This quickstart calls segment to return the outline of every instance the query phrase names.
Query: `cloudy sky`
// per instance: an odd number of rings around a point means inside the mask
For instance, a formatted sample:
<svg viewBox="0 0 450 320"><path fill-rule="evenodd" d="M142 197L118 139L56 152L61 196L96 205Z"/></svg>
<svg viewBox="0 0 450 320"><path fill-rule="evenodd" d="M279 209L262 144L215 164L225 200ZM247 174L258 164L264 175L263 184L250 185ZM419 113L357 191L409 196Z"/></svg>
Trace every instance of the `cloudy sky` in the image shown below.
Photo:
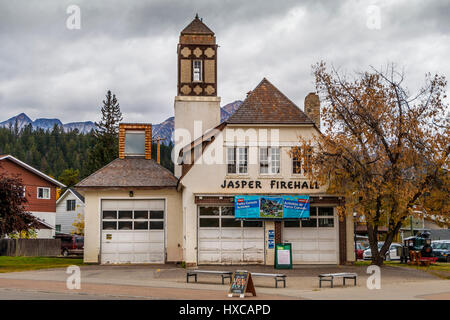
<svg viewBox="0 0 450 320"><path fill-rule="evenodd" d="M98 0L27 0L5 1L0 2L0 122L23 111L32 118L60 118L63 122L99 120L101 101L109 88L118 97L125 120L157 123L173 115L173 104L176 93L176 50L179 33L194 17L197 12L215 33L220 46L218 58L218 90L224 104L241 99L265 76L303 109L304 96L315 89L310 66L321 60L348 72L367 70L370 66L381 67L392 62L405 69L409 87L413 90L422 84L425 72L440 73L450 77L450 2L446 0L403 0L293 1L191 0L187 1L153 0L102 1ZM66 27L69 5L77 5L81 12L81 28L72 30Z"/></svg>

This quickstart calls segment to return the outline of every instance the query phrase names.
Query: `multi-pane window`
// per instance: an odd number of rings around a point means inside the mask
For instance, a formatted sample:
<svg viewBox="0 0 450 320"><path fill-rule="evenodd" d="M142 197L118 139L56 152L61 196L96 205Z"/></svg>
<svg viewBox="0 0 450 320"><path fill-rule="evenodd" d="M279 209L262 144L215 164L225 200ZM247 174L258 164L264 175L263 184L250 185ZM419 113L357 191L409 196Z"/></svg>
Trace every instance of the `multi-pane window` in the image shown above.
<svg viewBox="0 0 450 320"><path fill-rule="evenodd" d="M262 227L263 225L262 221L247 221L235 220L234 207L225 206L221 207L215 206L203 206L199 208L199 228L238 228L242 227L247 228L251 228Z"/></svg>
<svg viewBox="0 0 450 320"><path fill-rule="evenodd" d="M248 147L228 147L227 150L227 174L235 174L237 173L242 174L247 174L248 170Z"/></svg>
<svg viewBox="0 0 450 320"><path fill-rule="evenodd" d="M50 199L50 188L42 187L38 187L37 190L37 198L40 199Z"/></svg>
<svg viewBox="0 0 450 320"><path fill-rule="evenodd" d="M306 149L302 150L300 155L297 151L296 151L292 157L292 173L295 174L303 175L307 175L309 169L310 171L311 169L311 147L307 147Z"/></svg>
<svg viewBox="0 0 450 320"><path fill-rule="evenodd" d="M201 82L202 80L202 61L200 60L194 60L193 63L193 81L197 82Z"/></svg>
<svg viewBox="0 0 450 320"><path fill-rule="evenodd" d="M299 221L300 220L292 221L284 221L284 228L293 228L297 227L308 228L314 228L321 227L319 228L328 227L334 227L334 216L333 207L310 207L310 218Z"/></svg>
<svg viewBox="0 0 450 320"><path fill-rule="evenodd" d="M69 211L74 211L76 206L76 200L67 200L66 203L66 210Z"/></svg>
<svg viewBox="0 0 450 320"><path fill-rule="evenodd" d="M164 230L164 210L118 210L120 211L112 210L105 210L102 212L103 224L103 230Z"/></svg>
<svg viewBox="0 0 450 320"><path fill-rule="evenodd" d="M277 148L273 147L267 148L268 147L264 147L259 149L260 174L276 174L280 173L280 148L276 147Z"/></svg>

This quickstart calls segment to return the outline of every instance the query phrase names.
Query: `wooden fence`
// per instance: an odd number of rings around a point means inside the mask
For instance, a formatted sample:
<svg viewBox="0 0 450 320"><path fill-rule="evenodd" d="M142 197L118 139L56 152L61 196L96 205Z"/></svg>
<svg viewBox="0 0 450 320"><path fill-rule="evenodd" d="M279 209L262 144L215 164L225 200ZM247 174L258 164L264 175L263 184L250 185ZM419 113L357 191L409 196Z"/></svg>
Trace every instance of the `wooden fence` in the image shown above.
<svg viewBox="0 0 450 320"><path fill-rule="evenodd" d="M61 254L61 239L0 239L0 256L56 256Z"/></svg>

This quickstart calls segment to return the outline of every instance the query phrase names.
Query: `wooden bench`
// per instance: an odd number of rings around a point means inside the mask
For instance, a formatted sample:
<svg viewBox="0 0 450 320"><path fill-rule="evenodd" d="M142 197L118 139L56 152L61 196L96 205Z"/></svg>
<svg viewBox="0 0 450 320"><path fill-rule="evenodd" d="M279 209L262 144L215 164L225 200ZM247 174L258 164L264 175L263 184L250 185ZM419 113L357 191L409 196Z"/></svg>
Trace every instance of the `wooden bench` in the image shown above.
<svg viewBox="0 0 450 320"><path fill-rule="evenodd" d="M203 270L188 270L186 276L187 283L189 283L189 279L190 277L194 277L195 278L195 282L197 282L197 275L201 273L202 274L206 274L221 275L222 280L222 284L224 284L224 279L227 278L230 280L230 284L232 280L232 276L233 272L229 271L221 271Z"/></svg>
<svg viewBox="0 0 450 320"><path fill-rule="evenodd" d="M348 279L352 279L354 280L354 284L356 287L357 274L355 273L331 273L327 274L320 274L319 277L319 286L321 289L321 285L322 281L327 281L331 283L331 288L333 288L333 282L334 278L343 278L343 284L345 287L345 280Z"/></svg>
<svg viewBox="0 0 450 320"><path fill-rule="evenodd" d="M256 276L257 277L270 277L274 278L275 282L275 287L278 288L278 282L283 282L284 286L285 289L286 287L286 275L284 274L279 274L261 273L253 273L253 272L251 273L252 277Z"/></svg>

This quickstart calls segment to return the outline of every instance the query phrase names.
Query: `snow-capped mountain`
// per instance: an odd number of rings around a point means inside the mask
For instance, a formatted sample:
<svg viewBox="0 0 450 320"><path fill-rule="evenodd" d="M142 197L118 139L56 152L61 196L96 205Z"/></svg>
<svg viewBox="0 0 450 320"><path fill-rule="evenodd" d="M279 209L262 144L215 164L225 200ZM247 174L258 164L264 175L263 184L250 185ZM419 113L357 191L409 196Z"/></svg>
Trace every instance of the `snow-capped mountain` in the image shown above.
<svg viewBox="0 0 450 320"><path fill-rule="evenodd" d="M91 121L79 122L73 122L64 124L58 119L52 119L40 118L33 121L24 113L20 113L20 114L0 123L0 127L14 128L16 122L17 122L18 130L22 130L27 125L31 124L34 130L39 129L52 130L55 124L61 127L67 132L77 129L81 133L88 133L95 128L95 123ZM174 129L174 117L170 117L161 123L152 125L152 135L154 138L159 137L163 139L162 143L167 144L171 143ZM242 101L238 100L228 104L221 108L221 122L226 121L239 107L242 103Z"/></svg>
<svg viewBox="0 0 450 320"><path fill-rule="evenodd" d="M34 130L40 129L47 130L52 130L55 124L61 127L67 132L78 129L80 133L87 133L94 129L95 129L95 125L92 121L80 122L75 122L64 124L58 119L53 119L39 118L33 121L24 113L18 115L0 123L0 127L14 128L16 123L19 131L23 129L27 125L31 124Z"/></svg>

